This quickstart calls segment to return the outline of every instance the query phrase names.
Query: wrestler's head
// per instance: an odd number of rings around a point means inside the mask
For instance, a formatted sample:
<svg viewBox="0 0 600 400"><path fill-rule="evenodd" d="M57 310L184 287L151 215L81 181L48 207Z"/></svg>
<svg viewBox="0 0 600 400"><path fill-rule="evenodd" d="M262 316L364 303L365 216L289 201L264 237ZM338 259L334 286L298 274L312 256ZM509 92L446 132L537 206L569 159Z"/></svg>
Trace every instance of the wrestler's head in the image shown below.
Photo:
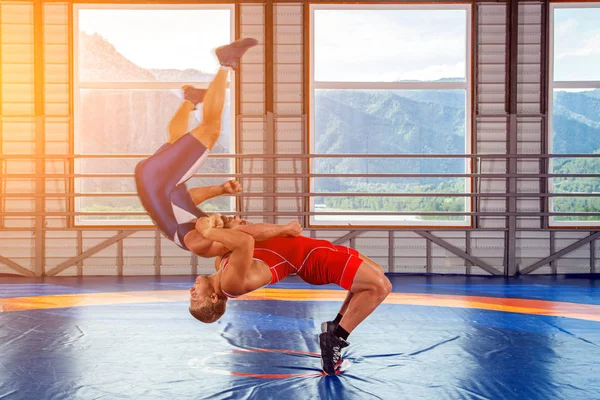
<svg viewBox="0 0 600 400"><path fill-rule="evenodd" d="M189 310L192 316L193 316L201 322L210 323L217 321L224 313L226 309L226 299L216 293L213 283L208 276L198 276L194 284L190 289L190 305Z"/></svg>

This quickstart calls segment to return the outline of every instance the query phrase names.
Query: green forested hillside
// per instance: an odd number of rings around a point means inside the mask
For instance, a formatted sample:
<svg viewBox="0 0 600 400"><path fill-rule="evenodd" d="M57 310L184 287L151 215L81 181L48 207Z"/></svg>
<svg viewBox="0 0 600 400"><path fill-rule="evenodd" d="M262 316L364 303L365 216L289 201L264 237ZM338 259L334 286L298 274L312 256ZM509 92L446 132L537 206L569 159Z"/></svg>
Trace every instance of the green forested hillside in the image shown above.
<svg viewBox="0 0 600 400"><path fill-rule="evenodd" d="M465 152L465 104L463 92L455 90L441 91L395 91L321 90L315 94L315 152L320 153L338 153L361 154L377 153L458 154ZM554 117L553 153L600 153L600 90L589 92L558 92L555 100ZM386 193L397 192L424 192L457 193L464 192L465 180L460 178L366 178L321 178L315 180L315 191L326 192ZM315 160L313 169L314 173L466 173L465 161L457 159L379 159L355 158ZM465 211L465 197L426 197L418 198L396 197L325 197L317 198L317 203L337 209L380 211ZM556 192L599 193L600 189L600 178L560 178L553 181ZM556 159L553 164L553 173L600 173L600 159ZM600 199L584 198L555 198L555 211L600 212ZM599 215L572 219L600 219Z"/></svg>

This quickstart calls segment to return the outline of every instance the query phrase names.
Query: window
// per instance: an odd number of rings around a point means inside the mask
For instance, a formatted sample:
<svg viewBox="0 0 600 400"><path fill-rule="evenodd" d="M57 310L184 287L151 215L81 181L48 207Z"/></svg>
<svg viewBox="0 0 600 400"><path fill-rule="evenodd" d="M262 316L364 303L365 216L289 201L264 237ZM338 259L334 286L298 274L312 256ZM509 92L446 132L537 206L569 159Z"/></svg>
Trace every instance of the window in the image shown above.
<svg viewBox="0 0 600 400"><path fill-rule="evenodd" d="M550 178L550 190L554 197L550 197L550 211L560 213L589 213L589 215L572 216L564 215L550 217L550 222L552 226L600 225L600 178L580 176L586 174L600 174L600 109L600 20L600 5L587 3L551 4L551 31L549 93L550 97L549 124L550 139L549 144L549 153L556 155L566 154L593 155L596 157L554 157L550 159L550 172L554 174L574 174L581 175Z"/></svg>
<svg viewBox="0 0 600 400"><path fill-rule="evenodd" d="M100 156L75 160L75 174L101 174L105 176L75 178L75 212L106 212L106 215L82 215L75 219L76 225L135 225L152 223L147 216L125 214L144 211L137 197L133 175L134 167L142 157L136 159L114 157L120 155L150 155L167 141L169 122L181 103L182 98L181 85L188 84L206 88L219 67L213 52L214 48L229 42L234 38L233 5L118 5L76 4L74 8L74 70L75 154ZM233 85L230 86L224 112L221 138L212 153L233 153L234 129ZM210 158L200 172L225 174L234 172L233 160L228 158ZM232 211L235 205L232 198L219 198L201 205L204 210ZM219 184L226 178L191 178L188 187ZM196 126L201 119L201 109L190 116L190 129Z"/></svg>
<svg viewBox="0 0 600 400"><path fill-rule="evenodd" d="M455 155L471 154L471 82L470 5L311 5L310 149L316 155L350 155L346 157L315 157L311 163L311 173L327 176L311 177L311 211L321 213L310 218L313 225L364 225L469 226L470 217L446 214L470 212L471 179L465 178L470 172L470 159ZM447 158L430 158L429 154L454 155ZM381 174L410 174L402 177L386 177ZM413 155L409 157L386 158L385 155ZM369 154L379 154L383 157L364 157Z"/></svg>

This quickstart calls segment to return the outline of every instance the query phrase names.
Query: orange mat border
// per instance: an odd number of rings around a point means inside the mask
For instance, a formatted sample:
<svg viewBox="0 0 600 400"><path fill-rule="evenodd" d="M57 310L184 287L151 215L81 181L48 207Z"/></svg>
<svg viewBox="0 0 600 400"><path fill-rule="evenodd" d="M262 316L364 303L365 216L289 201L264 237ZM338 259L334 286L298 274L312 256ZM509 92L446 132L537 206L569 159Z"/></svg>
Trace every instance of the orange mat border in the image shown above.
<svg viewBox="0 0 600 400"><path fill-rule="evenodd" d="M527 299L471 296L432 294L392 293L385 300L384 304L413 305L489 310L525 314L564 317L600 322L600 305L585 304ZM189 292L185 290L167 290L163 291L145 291L102 293L88 293L11 298L0 298L0 312L13 312L17 311L122 304L174 302L189 302ZM241 297L235 300L323 301L343 301L346 295L346 291L336 290L298 289L285 289L265 288Z"/></svg>

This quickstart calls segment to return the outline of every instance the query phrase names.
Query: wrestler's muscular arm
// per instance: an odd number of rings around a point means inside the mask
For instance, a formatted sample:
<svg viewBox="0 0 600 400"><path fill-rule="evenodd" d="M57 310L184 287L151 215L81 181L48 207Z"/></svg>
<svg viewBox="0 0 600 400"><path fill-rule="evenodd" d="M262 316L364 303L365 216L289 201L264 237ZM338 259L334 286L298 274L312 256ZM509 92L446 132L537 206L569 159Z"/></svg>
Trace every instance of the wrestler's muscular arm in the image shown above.
<svg viewBox="0 0 600 400"><path fill-rule="evenodd" d="M283 236L294 237L299 236L303 229L297 221L293 221L285 225L265 224L264 223L258 224L239 225L231 229L246 233L252 236L257 242Z"/></svg>
<svg viewBox="0 0 600 400"><path fill-rule="evenodd" d="M296 220L285 225L263 224L258 224L240 225L234 228L232 228L250 234L256 241L264 241L273 238L283 236L289 236L293 237L297 236L302 232L302 228ZM230 249L222 243L209 240L199 233L197 229L195 231L189 232L184 239L186 247L191 250L194 254L207 258L215 257L227 253ZM195 204L198 205L204 201L225 194L234 195L242 191L241 184L234 179L232 179L218 186L207 186L190 189L189 192ZM209 218L216 218L219 214L214 214Z"/></svg>
<svg viewBox="0 0 600 400"><path fill-rule="evenodd" d="M273 238L283 236L289 236L294 237L299 235L303 231L300 225L296 220L285 225L263 224L258 224L240 225L229 230L243 232L253 237L255 241L264 241ZM217 240L210 243L209 238L205 238L198 229L198 222L196 228L196 232L190 232L185 238L185 244L191 251L200 256L208 258L215 257L226 253L231 250L224 242Z"/></svg>
<svg viewBox="0 0 600 400"><path fill-rule="evenodd" d="M234 195L238 193L242 190L241 184L234 179L232 179L220 185L216 186L205 186L193 188L188 190L196 206L207 200L226 194Z"/></svg>
<svg viewBox="0 0 600 400"><path fill-rule="evenodd" d="M221 288L231 295L239 296L248 293L268 284L269 280L261 282L267 278L254 277L250 276L251 267L253 262L254 240L251 236L245 233L231 229L214 228L209 218L202 218L198 220L196 227L199 232L208 239L223 243L227 248L231 249L228 268L221 274Z"/></svg>

